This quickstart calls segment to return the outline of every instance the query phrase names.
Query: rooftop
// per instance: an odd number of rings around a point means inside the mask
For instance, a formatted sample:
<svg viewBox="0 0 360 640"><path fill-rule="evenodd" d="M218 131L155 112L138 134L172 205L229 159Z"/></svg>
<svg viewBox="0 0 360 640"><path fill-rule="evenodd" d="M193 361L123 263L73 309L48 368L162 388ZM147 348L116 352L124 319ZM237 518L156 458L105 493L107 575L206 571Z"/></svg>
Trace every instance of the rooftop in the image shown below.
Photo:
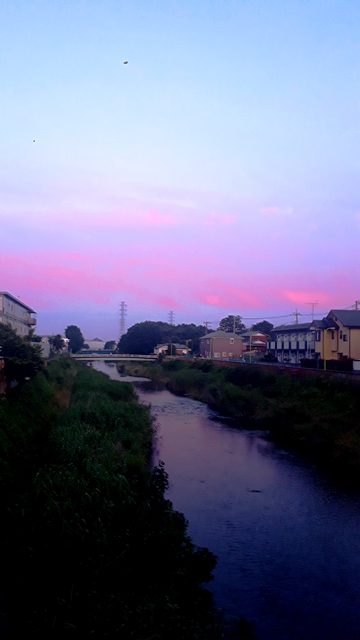
<svg viewBox="0 0 360 640"><path fill-rule="evenodd" d="M242 336L236 333L223 331L224 330L216 330L218 331L210 332L199 339L201 340L205 338L220 338L220 337L224 338L228 337L229 338L242 338Z"/></svg>
<svg viewBox="0 0 360 640"><path fill-rule="evenodd" d="M328 321L331 313L337 319L344 325L348 327L360 328L360 310L331 310L327 317Z"/></svg>
<svg viewBox="0 0 360 640"><path fill-rule="evenodd" d="M30 313L36 313L34 310L25 304L18 298L7 292L0 291L0 296L3 296L9 298L14 302L18 304L24 308Z"/></svg>
<svg viewBox="0 0 360 640"><path fill-rule="evenodd" d="M306 323L302 323L287 325L280 325L274 328L272 331L286 331L293 332L302 331L306 331L310 330L312 324L313 323L310 322Z"/></svg>

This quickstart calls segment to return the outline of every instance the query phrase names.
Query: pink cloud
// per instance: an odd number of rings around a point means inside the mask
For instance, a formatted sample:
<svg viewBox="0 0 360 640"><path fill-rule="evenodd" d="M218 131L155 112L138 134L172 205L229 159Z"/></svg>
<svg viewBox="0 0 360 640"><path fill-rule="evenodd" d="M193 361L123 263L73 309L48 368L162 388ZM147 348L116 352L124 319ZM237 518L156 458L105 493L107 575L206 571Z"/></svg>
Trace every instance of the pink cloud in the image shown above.
<svg viewBox="0 0 360 640"><path fill-rule="evenodd" d="M313 302L317 302L322 304L326 304L330 302L331 298L330 294L323 291L315 290L309 290L304 291L294 291L284 290L283 295L288 299L297 304L306 305Z"/></svg>

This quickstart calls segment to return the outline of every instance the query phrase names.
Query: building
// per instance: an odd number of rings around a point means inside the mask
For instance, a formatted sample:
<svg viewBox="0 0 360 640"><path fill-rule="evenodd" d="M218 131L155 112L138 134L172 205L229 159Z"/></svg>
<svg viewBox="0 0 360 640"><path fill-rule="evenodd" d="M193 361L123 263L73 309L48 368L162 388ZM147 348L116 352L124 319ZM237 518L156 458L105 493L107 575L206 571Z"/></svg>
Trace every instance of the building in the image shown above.
<svg viewBox="0 0 360 640"><path fill-rule="evenodd" d="M173 352L172 355L187 355L189 354L191 350L184 344L176 343L167 343L165 344L161 344L157 345L154 349L154 354L158 355L161 354L168 354L168 352L169 344L171 344L173 348Z"/></svg>
<svg viewBox="0 0 360 640"><path fill-rule="evenodd" d="M246 352L250 352L258 354L265 353L267 349L267 345L268 337L265 333L259 331L255 331L250 330L240 334L243 339L243 350Z"/></svg>
<svg viewBox="0 0 360 640"><path fill-rule="evenodd" d="M243 337L235 333L219 330L207 334L200 338L199 348L201 357L212 359L238 359L242 357L243 353Z"/></svg>
<svg viewBox="0 0 360 640"><path fill-rule="evenodd" d="M97 351L104 350L105 346L105 341L102 340L98 338L93 338L95 339L84 339L84 345L83 349L88 349L93 351Z"/></svg>
<svg viewBox="0 0 360 640"><path fill-rule="evenodd" d="M25 337L29 334L30 330L35 328L36 324L36 319L31 315L36 313L33 309L23 303L16 297L6 292L0 292L0 323L9 324L14 331L21 337Z"/></svg>
<svg viewBox="0 0 360 640"><path fill-rule="evenodd" d="M360 310L331 310L327 316L321 320L313 320L311 327L315 333L315 352L317 357L324 360L334 360L353 359L360 360Z"/></svg>
<svg viewBox="0 0 360 640"><path fill-rule="evenodd" d="M312 327L312 323L298 323L300 324L282 325L274 328L272 332L272 339L268 343L268 350L280 363L299 364L301 360L306 358L315 359L315 332Z"/></svg>

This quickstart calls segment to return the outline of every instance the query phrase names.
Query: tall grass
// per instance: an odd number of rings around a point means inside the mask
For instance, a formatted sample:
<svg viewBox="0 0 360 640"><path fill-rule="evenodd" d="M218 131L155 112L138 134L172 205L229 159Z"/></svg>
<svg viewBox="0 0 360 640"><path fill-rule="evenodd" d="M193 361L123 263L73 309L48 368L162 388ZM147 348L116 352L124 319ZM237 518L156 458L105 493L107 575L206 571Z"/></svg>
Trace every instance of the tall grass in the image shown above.
<svg viewBox="0 0 360 640"><path fill-rule="evenodd" d="M39 431L42 446L28 453L29 469L22 475L21 456L12 460L11 473L17 477L16 490L11 476L3 489L10 489L6 506L7 514L0 536L3 553L2 589L7 593L7 636L69 637L130 638L137 640L169 638L220 638L220 633L211 608L211 597L199 584L210 579L216 559L207 549L196 549L186 533L187 525L183 515L175 511L164 495L168 481L163 465L151 470L147 462L153 434L153 425L148 408L139 404L131 385L112 381L94 370L66 361L53 362L46 375L38 378L5 403L6 409L24 404L23 421L17 425L19 431ZM57 396L60 390L71 387L71 399L61 405ZM21 452L27 451L25 440Z"/></svg>
<svg viewBox="0 0 360 640"><path fill-rule="evenodd" d="M274 437L307 450L320 462L338 473L346 480L360 486L360 400L359 387L347 381L324 378L320 376L297 378L287 373L279 374L249 366L241 366L232 368L216 367L209 361L202 361L191 363L179 360L166 362L161 365L168 389L180 395L186 394L207 403L222 414L233 418L243 425L250 419L257 428L270 429ZM144 368L143 374L152 377L152 364Z"/></svg>

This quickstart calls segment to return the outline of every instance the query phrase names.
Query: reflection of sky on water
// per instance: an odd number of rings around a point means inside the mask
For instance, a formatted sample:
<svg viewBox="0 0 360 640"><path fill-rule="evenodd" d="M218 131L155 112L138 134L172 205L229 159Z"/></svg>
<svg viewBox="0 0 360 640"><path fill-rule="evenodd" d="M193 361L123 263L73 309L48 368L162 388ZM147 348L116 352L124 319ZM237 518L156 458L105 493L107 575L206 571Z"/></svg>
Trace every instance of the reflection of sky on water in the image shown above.
<svg viewBox="0 0 360 640"><path fill-rule="evenodd" d="M359 497L335 489L310 461L293 451L282 449L268 440L258 431L242 431L212 419L215 415L206 405L190 399L174 396L166 390L158 392L149 391L146 383L138 391L141 401L150 402L158 425L155 458L163 460L170 479L169 496L176 508L184 513L189 522L189 533L197 544L208 547L219 557L214 580L209 586L214 593L217 605L226 607L227 612L255 621L259 640L355 640L360 629L360 504Z"/></svg>

